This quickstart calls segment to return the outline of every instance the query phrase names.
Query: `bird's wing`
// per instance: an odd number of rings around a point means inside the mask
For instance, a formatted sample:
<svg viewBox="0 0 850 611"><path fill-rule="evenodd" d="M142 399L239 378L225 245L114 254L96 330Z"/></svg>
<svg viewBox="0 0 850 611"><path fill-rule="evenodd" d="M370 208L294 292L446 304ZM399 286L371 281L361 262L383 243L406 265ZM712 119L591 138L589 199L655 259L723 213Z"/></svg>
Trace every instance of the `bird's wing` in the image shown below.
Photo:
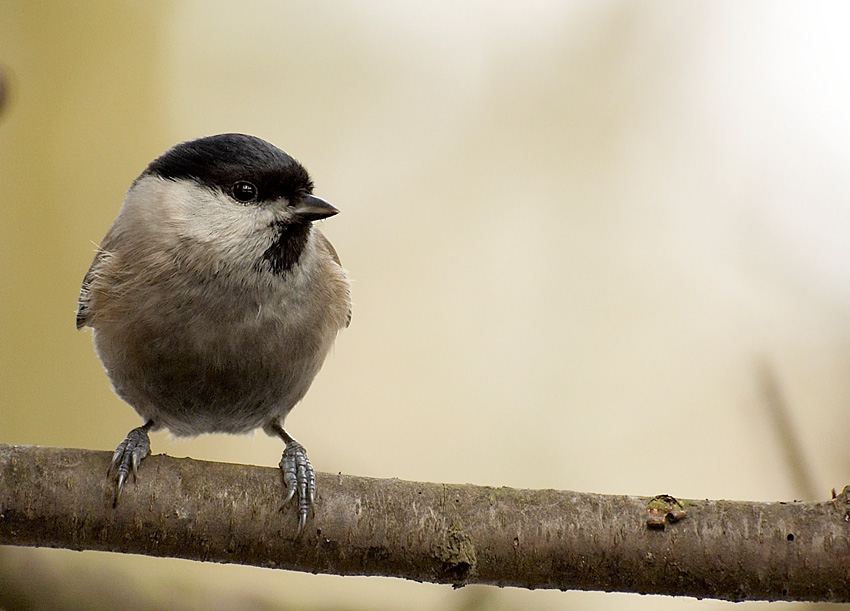
<svg viewBox="0 0 850 611"><path fill-rule="evenodd" d="M90 286L93 279L98 273L103 264L105 258L102 251L99 250L94 259L82 282L81 290L78 300L78 307L76 315L76 329L81 329L88 324L91 315L90 306Z"/></svg>
<svg viewBox="0 0 850 611"><path fill-rule="evenodd" d="M342 268L342 265L337 252L329 240L322 233L317 231L316 233L319 240L319 246L325 249L331 257L334 262ZM351 302L349 298L348 309L345 326L346 328L350 325L352 314Z"/></svg>
<svg viewBox="0 0 850 611"><path fill-rule="evenodd" d="M110 228L97 251L91 264L82 282L80 294L78 300L78 307L76 317L76 327L78 330L88 325L93 314L91 304L90 294L92 282L99 276L103 274L110 258L111 258L109 245L112 238L112 228Z"/></svg>

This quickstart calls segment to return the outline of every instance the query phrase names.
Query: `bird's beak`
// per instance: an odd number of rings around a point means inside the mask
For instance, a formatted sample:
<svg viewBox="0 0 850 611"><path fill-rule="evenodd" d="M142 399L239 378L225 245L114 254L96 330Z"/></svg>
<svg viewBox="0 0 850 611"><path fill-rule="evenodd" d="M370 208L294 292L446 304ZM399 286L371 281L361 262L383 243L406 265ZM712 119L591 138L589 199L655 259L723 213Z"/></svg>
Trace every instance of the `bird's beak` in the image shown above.
<svg viewBox="0 0 850 611"><path fill-rule="evenodd" d="M292 211L294 215L300 219L307 221L314 221L326 218L336 214L340 211L328 202L318 197L311 195L305 195L293 206Z"/></svg>

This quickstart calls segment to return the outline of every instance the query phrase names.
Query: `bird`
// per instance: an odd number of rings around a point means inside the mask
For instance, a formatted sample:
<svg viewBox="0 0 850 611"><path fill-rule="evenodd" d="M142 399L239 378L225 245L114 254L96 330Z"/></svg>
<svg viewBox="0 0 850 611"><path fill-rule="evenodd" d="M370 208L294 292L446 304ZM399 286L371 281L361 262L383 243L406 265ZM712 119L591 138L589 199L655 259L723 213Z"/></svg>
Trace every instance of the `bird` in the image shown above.
<svg viewBox="0 0 850 611"><path fill-rule="evenodd" d="M76 317L76 328L91 327L94 346L117 395L135 409L145 423L131 431L115 450L106 475L114 486L114 506L130 474L136 479L141 461L150 454L149 432L165 428L176 437L215 433L247 433L259 429L283 440L285 447L279 464L286 489L285 504L297 497L298 529L303 529L316 496L315 472L305 450L284 428L285 417L307 392L340 331L351 322L350 280L333 246L313 223L337 214L339 209L313 194L314 185L304 166L281 149L255 136L229 132L179 143L152 161L129 187L118 215L99 246L82 283Z"/></svg>

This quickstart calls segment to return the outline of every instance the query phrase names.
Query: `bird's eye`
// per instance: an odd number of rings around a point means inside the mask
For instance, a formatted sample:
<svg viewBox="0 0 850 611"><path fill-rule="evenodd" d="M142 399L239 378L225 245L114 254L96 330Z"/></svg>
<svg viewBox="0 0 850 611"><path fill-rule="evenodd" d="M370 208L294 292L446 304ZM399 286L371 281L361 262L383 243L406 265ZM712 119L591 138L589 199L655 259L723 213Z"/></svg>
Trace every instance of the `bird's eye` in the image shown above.
<svg viewBox="0 0 850 611"><path fill-rule="evenodd" d="M233 198L238 201L244 203L255 201L258 196L258 191L255 185L247 181L237 181L231 188L231 193Z"/></svg>

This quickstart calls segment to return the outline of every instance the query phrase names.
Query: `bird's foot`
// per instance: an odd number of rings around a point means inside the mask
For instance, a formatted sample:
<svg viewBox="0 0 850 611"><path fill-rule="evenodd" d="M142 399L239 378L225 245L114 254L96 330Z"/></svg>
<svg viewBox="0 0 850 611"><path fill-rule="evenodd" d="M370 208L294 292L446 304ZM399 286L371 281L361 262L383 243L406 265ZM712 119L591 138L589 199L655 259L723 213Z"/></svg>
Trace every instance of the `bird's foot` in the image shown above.
<svg viewBox="0 0 850 611"><path fill-rule="evenodd" d="M107 472L107 476L115 480L115 492L113 507L116 507L124 484L131 472L135 483L139 463L150 454L150 442L148 431L153 423L149 422L144 425L130 431L125 439L117 448L114 453Z"/></svg>
<svg viewBox="0 0 850 611"><path fill-rule="evenodd" d="M303 446L295 440L290 438L284 451L279 465L283 473L283 479L288 491L284 505L297 496L299 523L298 532L302 531L306 523L308 512L315 500L316 492L316 482L315 473Z"/></svg>

